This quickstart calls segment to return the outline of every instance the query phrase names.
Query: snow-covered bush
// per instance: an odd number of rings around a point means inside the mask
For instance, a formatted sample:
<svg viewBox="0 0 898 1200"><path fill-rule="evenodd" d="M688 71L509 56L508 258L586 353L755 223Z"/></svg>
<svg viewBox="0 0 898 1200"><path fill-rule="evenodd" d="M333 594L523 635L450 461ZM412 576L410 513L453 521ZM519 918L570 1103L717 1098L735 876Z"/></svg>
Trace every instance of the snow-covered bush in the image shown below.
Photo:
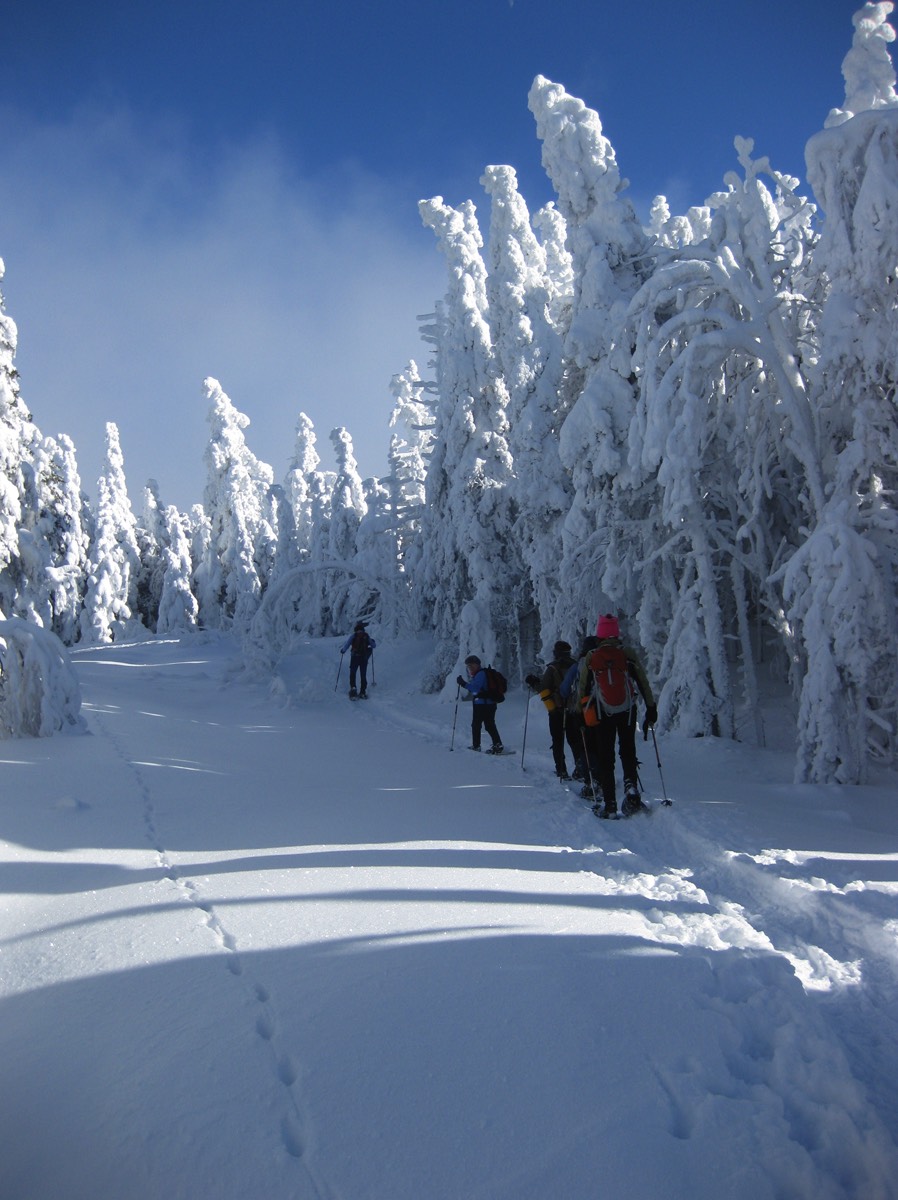
<svg viewBox="0 0 898 1200"><path fill-rule="evenodd" d="M54 634L20 618L0 621L0 737L47 737L59 732L76 733L85 732L86 726L80 714L81 702L80 687L64 645Z"/></svg>

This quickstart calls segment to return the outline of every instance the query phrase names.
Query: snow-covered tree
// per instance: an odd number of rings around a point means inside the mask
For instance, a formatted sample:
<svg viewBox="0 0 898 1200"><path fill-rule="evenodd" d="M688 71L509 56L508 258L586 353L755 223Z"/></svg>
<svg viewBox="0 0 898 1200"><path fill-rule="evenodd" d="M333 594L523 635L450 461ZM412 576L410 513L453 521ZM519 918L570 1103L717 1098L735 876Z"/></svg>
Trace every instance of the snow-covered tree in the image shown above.
<svg viewBox="0 0 898 1200"><path fill-rule="evenodd" d="M167 506L162 514L163 535L160 541L160 553L162 577L157 616L156 631L161 635L195 629L198 623L199 608L191 586L192 563L189 543L180 514L175 506Z"/></svg>
<svg viewBox="0 0 898 1200"><path fill-rule="evenodd" d="M388 456L389 472L384 484L388 490L392 532L395 539L396 555L399 568L408 578L409 587L415 588L414 578L422 549L420 535L425 499L425 488L429 461L432 453L434 420L433 406L425 396L425 384L420 375L416 362L412 359L404 372L392 377L391 390L395 401L390 420L390 427L397 430L391 438Z"/></svg>
<svg viewBox="0 0 898 1200"><path fill-rule="evenodd" d="M284 490L292 507L297 549L301 557L307 554L312 540L312 516L313 508L312 493L316 490L314 480L321 459L315 448L316 440L313 422L305 413L301 412L296 423L294 453L284 481Z"/></svg>
<svg viewBox="0 0 898 1200"><path fill-rule="evenodd" d="M144 489L144 504L142 516L137 525L136 534L140 558L136 584L137 614L144 625L152 631L156 629L165 568L164 553L166 546L166 522L159 496L159 486L155 479L149 479Z"/></svg>
<svg viewBox="0 0 898 1200"><path fill-rule="evenodd" d="M136 614L136 584L139 561L135 519L128 496L123 459L117 426L110 421L106 426L106 450L104 467L98 480L95 527L89 552L90 568L81 620L81 635L84 641L108 643L121 636Z"/></svg>
<svg viewBox="0 0 898 1200"><path fill-rule="evenodd" d="M39 434L20 395L15 359L17 344L17 329L15 323L4 311L2 294L0 296L0 615L11 616L16 612L16 599L21 587L24 566L20 555L19 532L27 515L27 509L34 506L36 500L31 462ZM0 282L4 274L4 264L0 259Z"/></svg>
<svg viewBox="0 0 898 1200"><path fill-rule="evenodd" d="M433 616L437 640L435 658L424 681L427 688L439 687L464 655L459 639L462 608L476 598L483 620L477 631L478 644L485 657L500 659L509 671L516 662L518 615L514 608L515 564L519 560L512 536L515 514L511 492L512 464L508 448L507 388L496 363L489 327L486 270L481 253L483 242L471 202L455 210L438 197L418 205L424 222L435 234L448 263L449 287L435 321L437 403L423 536L422 587Z"/></svg>
<svg viewBox="0 0 898 1200"><path fill-rule="evenodd" d="M64 646L52 632L20 617L0 621L0 737L47 737L59 732L82 733L87 728L80 714L81 702L80 686Z"/></svg>
<svg viewBox="0 0 898 1200"><path fill-rule="evenodd" d="M541 642L546 652L563 632L555 622L555 609L561 590L561 524L571 504L569 475L558 457L558 433L565 416L562 385L564 329L553 324L552 313L560 310L560 281L549 277L545 250L533 230L526 205L518 190L515 172L510 167L489 166L481 182L491 198L488 290L490 327L497 365L508 392L508 444L514 468L513 494L516 511L514 542L526 567L505 580L509 589L517 587L514 606L522 619L529 612L542 617ZM522 630L524 659L532 662L536 648Z"/></svg>
<svg viewBox="0 0 898 1200"><path fill-rule="evenodd" d="M367 512L364 490L354 455L351 436L344 427L333 429L330 436L336 458L337 470L331 496L327 556L330 562L348 568L355 556L357 539L360 522ZM346 569L328 573L328 590L333 631L338 632L352 625L359 615L357 611L352 611L350 577Z"/></svg>
<svg viewBox="0 0 898 1200"><path fill-rule="evenodd" d="M628 199L612 145L604 135L599 116L559 86L538 75L530 91L529 101L542 145L542 162L558 194L558 210L565 223L572 276L572 292L559 385L559 403L563 412L571 410L560 431L560 461L570 473L574 496L564 523L561 575L565 582L554 617L554 626L570 634L587 629L607 601L599 585L608 536L617 519L610 485L625 459L627 429L636 402L627 346L621 344L620 332L630 301L651 272L653 243L643 230Z"/></svg>
<svg viewBox="0 0 898 1200"><path fill-rule="evenodd" d="M854 43L844 61L845 101L807 145L808 178L826 215L813 266L828 290L818 329L819 356L812 369L812 387L826 472L826 497L807 538L783 571L789 620L795 631L805 665L799 720L798 779L864 781L871 756L893 761L898 741L898 514L898 361L895 349L898 324L898 102L895 73L887 48L896 36L887 19L892 3L868 3L854 15Z"/></svg>
<svg viewBox="0 0 898 1200"><path fill-rule="evenodd" d="M91 521L87 500L82 493L72 441L64 435L57 440L46 436L36 442L31 468L23 468L27 499L22 511L22 523L19 528L19 574L14 608L15 614L37 622L57 634L66 645L74 644L79 635L79 622L87 571Z"/></svg>
<svg viewBox="0 0 898 1200"><path fill-rule="evenodd" d="M257 459L248 448L243 434L250 419L235 408L217 380L208 377L204 384L211 434L204 458L208 470L203 504L210 528L205 567L206 580L204 591L217 597L218 623L223 628L247 629L260 600L264 584L257 567L257 545L262 534L269 540L271 532L266 520L269 489L274 479L271 468Z"/></svg>

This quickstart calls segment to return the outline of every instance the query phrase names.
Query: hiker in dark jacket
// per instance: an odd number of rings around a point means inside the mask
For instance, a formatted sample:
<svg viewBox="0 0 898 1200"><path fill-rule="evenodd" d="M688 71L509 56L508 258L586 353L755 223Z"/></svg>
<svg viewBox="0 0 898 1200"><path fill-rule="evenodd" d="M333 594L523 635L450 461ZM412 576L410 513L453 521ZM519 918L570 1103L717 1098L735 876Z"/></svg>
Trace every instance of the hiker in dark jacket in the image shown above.
<svg viewBox="0 0 898 1200"><path fill-rule="evenodd" d="M365 623L360 621L356 623L353 633L348 638L341 649L341 655L351 648L350 661L350 687L349 694L350 698L367 698L367 669L368 661L376 645L375 640L368 635ZM360 690L356 691L356 680L357 672L359 676Z"/></svg>
<svg viewBox="0 0 898 1200"><path fill-rule="evenodd" d="M621 642L618 620L610 613L599 617L597 625L598 647L586 658L591 671L604 647L622 652L626 661L626 669L630 682L631 701L625 710L608 712L600 698L597 708L599 720L596 729L596 743L598 759L598 781L604 801L604 808L599 815L611 817L617 814L615 782L615 745L617 741L623 772L625 794L622 808L624 815L630 815L643 807L639 791L635 739L637 719L636 690L640 693L646 706L644 724L647 729L657 722L657 710L653 693L641 662L635 651Z"/></svg>
<svg viewBox="0 0 898 1200"><path fill-rule="evenodd" d="M479 658L470 654L464 661L469 677L467 681L459 674L456 681L459 687L467 690L473 698L472 711L472 740L471 749L477 751L481 750L481 729L485 728L493 743L487 753L501 754L504 750L495 722L497 702L489 697L487 676Z"/></svg>
<svg viewBox="0 0 898 1200"><path fill-rule="evenodd" d="M588 674L587 661L589 654L598 646L598 639L591 635L585 638L577 660L569 668L559 689L565 709L565 735L574 758L573 779L584 781L585 785L581 794L588 798L599 799L600 795L597 784L598 772L598 761L594 728L585 726L582 704L584 694L588 689L587 678Z"/></svg>
<svg viewBox="0 0 898 1200"><path fill-rule="evenodd" d="M553 659L546 667L541 676L532 674L525 677L525 682L540 695L547 710L551 745L556 775L563 780L569 779L565 758L565 711L560 689L562 682L573 663L570 644L564 641L557 641L553 648Z"/></svg>

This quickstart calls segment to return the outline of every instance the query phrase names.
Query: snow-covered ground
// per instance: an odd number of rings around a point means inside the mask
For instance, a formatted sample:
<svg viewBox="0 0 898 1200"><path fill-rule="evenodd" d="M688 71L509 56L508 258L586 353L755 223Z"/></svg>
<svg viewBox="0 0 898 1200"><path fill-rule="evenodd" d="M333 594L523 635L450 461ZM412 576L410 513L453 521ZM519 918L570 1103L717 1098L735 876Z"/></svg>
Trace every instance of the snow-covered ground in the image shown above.
<svg viewBox="0 0 898 1200"><path fill-rule="evenodd" d="M75 652L90 734L0 745L0 877L4 897L0 927L0 1196L5 1200L306 1200L717 1200L857 1197L872 1200L898 1196L898 797L893 776L870 788L793 787L790 756L722 742L658 739L671 806L625 822L604 823L552 777L544 709L533 703L522 766L525 697L517 692L499 710L499 730L516 755L497 759L468 752L468 707L451 703L414 691L427 644L378 645L368 703L345 699L346 663L337 690L338 640L311 642L285 664L280 691L235 677L229 639L204 636ZM648 797L663 794L650 741L641 767Z"/></svg>

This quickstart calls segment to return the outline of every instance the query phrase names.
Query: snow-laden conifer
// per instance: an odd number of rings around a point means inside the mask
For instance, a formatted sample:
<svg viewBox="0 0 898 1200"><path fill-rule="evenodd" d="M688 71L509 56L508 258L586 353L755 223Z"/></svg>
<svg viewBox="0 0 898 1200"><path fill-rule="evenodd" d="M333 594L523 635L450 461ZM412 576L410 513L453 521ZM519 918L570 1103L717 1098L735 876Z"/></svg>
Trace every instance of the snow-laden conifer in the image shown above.
<svg viewBox="0 0 898 1200"><path fill-rule="evenodd" d="M826 216L812 268L828 290L817 326L819 353L812 370L812 389L826 474L826 504L783 573L788 619L796 634L804 665L799 722L797 778L863 782L870 757L893 760L898 740L898 617L895 610L898 591L898 420L895 340L898 323L898 100L894 70L887 48L896 35L886 19L893 5L874 2L855 13L853 46L844 60L845 104L831 113L824 129L809 141L806 152L809 180Z"/></svg>
<svg viewBox="0 0 898 1200"><path fill-rule="evenodd" d="M312 539L313 479L320 462L320 457L315 449L316 439L313 422L304 412L300 412L295 431L294 453L284 481L285 493L292 507L297 549L301 557L307 554Z"/></svg>
<svg viewBox="0 0 898 1200"><path fill-rule="evenodd" d="M106 426L106 449L104 466L97 484L96 521L89 553L90 569L81 620L82 640L98 643L108 643L120 638L136 613L136 588L139 554L136 536L136 521L128 497L123 458L117 425L109 421Z"/></svg>
<svg viewBox="0 0 898 1200"><path fill-rule="evenodd" d="M163 524L163 535L160 541L159 557L161 561L162 577L156 628L157 634L164 635L196 629L198 621L198 605L191 586L192 565L189 542L181 516L176 507L171 505L166 507L161 515Z"/></svg>
<svg viewBox="0 0 898 1200"><path fill-rule="evenodd" d="M19 533L28 508L34 509L35 497L31 460L40 435L33 423L31 415L21 398L15 361L17 345L17 329L14 321L6 314L0 293L0 615L11 616L16 613L16 599L21 587L23 568L20 556ZM4 264L0 258L0 282L4 274Z"/></svg>
<svg viewBox="0 0 898 1200"><path fill-rule="evenodd" d="M449 288L436 316L436 379L438 396L423 538L422 586L432 609L437 642L434 660L425 679L425 687L439 687L465 654L458 640L462 607L476 599L482 620L477 636L484 655L501 659L509 671L516 658L518 626L514 592L517 554L513 541L514 508L509 486L513 469L508 448L507 389L493 351L488 319L487 274L481 251L483 243L474 208L469 201L456 210L437 197L419 204L423 222L433 230L447 261Z"/></svg>
<svg viewBox="0 0 898 1200"><path fill-rule="evenodd" d="M139 564L136 587L138 617L149 630L154 631L156 627L165 570L164 551L166 547L167 526L159 495L159 486L156 480L149 479L144 489L144 502L142 516L137 522L136 535L139 552Z"/></svg>
<svg viewBox="0 0 898 1200"><path fill-rule="evenodd" d="M564 520L561 576L565 582L555 614L554 626L571 634L592 628L596 612L608 605L599 583L609 535L618 521L612 490L613 480L625 460L627 430L636 400L628 347L620 340L620 330L632 297L651 272L654 242L645 234L627 197L612 145L604 134L599 116L559 86L538 75L530 91L530 104L542 145L542 161L558 194L558 209L565 223L573 277L572 298L558 396L562 411L570 410L560 430L559 460L570 473L574 497Z"/></svg>
<svg viewBox="0 0 898 1200"><path fill-rule="evenodd" d="M210 439L204 455L207 471L207 479L204 494L204 508L210 527L204 591L217 598L217 623L222 627L246 630L261 598L263 587L257 564L257 542L264 530L267 539L269 530L265 520L268 492L273 480L272 468L257 459L246 444L244 433L250 419L235 408L217 380L207 377L204 386L209 408Z"/></svg>
<svg viewBox="0 0 898 1200"><path fill-rule="evenodd" d="M541 640L545 655L562 632L554 618L560 590L561 524L570 504L570 478L558 455L558 432L566 414L563 402L563 332L551 320L559 299L556 283L549 279L545 250L533 231L526 203L518 191L515 173L511 167L488 166L482 182L491 199L488 290L490 326L497 368L503 375L508 394L508 445L515 471L511 490L516 510L513 540L518 552L507 585L518 592L518 612L542 614ZM526 657L532 661L535 646L526 645Z"/></svg>
<svg viewBox="0 0 898 1200"><path fill-rule="evenodd" d="M412 593L412 601L418 608L418 622L423 626L424 614L419 608L420 594L414 582L422 553L421 534L428 466L433 448L434 413L416 362L412 359L404 372L393 376L391 383L394 404L389 425L396 431L391 438L388 454L388 475L383 482L389 493L390 528L394 537L398 570L405 575Z"/></svg>
<svg viewBox="0 0 898 1200"><path fill-rule="evenodd" d="M352 587L351 565L356 553L356 543L360 523L367 511L364 489L354 454L351 436L344 427L333 429L330 436L334 451L337 469L331 494L327 557L331 564L340 564L341 569L328 573L327 585L332 631L338 633L347 628L351 628L358 615L354 606L358 601L357 591Z"/></svg>
<svg viewBox="0 0 898 1200"><path fill-rule="evenodd" d="M50 629L67 645L75 644L80 634L79 623L87 571L91 518L87 499L82 491L73 443L65 434L57 438L43 437L37 445L33 461L35 498L33 521L29 529L19 528L20 549L30 539L35 567L26 574L34 581L34 592L30 603L30 609L41 624ZM19 615L28 615L29 607L23 607L21 597L16 606Z"/></svg>

